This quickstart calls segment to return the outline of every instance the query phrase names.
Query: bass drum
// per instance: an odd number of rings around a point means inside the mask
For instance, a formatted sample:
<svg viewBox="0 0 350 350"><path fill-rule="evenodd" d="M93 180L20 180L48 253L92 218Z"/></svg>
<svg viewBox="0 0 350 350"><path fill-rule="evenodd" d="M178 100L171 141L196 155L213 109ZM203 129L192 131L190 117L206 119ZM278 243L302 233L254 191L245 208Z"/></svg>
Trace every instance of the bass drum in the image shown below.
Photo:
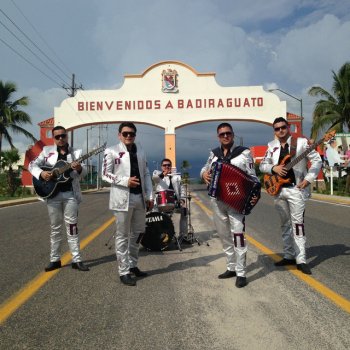
<svg viewBox="0 0 350 350"><path fill-rule="evenodd" d="M169 215L159 212L150 212L146 214L146 229L145 233L142 238L141 243L146 249L156 251L161 251L167 248L171 242L175 233L174 226L171 219Z"/></svg>

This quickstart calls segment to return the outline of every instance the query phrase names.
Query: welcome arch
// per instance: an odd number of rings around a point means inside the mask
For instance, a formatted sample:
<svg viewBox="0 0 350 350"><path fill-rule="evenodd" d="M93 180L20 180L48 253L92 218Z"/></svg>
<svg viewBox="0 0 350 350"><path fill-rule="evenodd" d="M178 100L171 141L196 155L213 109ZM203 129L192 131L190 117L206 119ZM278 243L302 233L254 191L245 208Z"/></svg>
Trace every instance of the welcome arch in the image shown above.
<svg viewBox="0 0 350 350"><path fill-rule="evenodd" d="M150 66L141 74L129 74L124 76L125 80L122 86L116 90L90 90L78 91L75 97L65 99L59 107L55 107L54 112L55 125L62 125L71 130L83 126L105 123L115 123L126 121L152 125L163 129L165 133L165 157L170 158L175 166L176 162L176 128L207 121L224 120L251 121L270 125L277 116L286 117L286 101L280 101L275 94L265 91L262 86L224 87L218 85L215 79L215 72L201 73L185 63L177 61L163 61Z"/></svg>

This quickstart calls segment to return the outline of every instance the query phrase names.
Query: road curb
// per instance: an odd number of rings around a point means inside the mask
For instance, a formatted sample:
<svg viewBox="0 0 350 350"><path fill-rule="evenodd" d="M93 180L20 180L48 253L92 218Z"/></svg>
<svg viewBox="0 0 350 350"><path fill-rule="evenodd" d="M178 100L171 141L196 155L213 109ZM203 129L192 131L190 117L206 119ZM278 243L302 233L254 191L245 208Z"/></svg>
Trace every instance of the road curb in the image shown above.
<svg viewBox="0 0 350 350"><path fill-rule="evenodd" d="M0 201L0 208L7 207L24 204L36 202L44 202L44 200L42 200L38 197L30 197L28 198L23 198L11 200L4 201ZM98 190L94 189L92 190L87 190L82 192L83 195L89 194L91 193L104 191L104 189Z"/></svg>

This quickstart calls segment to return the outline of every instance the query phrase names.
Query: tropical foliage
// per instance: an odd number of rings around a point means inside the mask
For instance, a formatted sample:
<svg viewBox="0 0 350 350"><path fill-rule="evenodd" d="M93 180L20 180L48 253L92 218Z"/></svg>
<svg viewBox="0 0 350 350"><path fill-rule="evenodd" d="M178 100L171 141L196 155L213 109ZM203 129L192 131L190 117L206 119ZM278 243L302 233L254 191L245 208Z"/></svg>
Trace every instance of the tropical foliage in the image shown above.
<svg viewBox="0 0 350 350"><path fill-rule="evenodd" d="M18 151L15 147L11 149L0 153L1 157L0 165L2 172L6 177L6 186L4 186L3 191L10 196L14 196L17 189L21 184L19 177L19 173L12 168L20 160L20 156Z"/></svg>
<svg viewBox="0 0 350 350"><path fill-rule="evenodd" d="M311 138L315 139L326 130L333 129L340 132L350 131L350 62L346 62L339 70L337 74L332 70L333 76L332 94L319 86L314 86L309 89L308 93L312 96L319 96L323 98L316 102L313 114L313 120L311 132Z"/></svg>
<svg viewBox="0 0 350 350"><path fill-rule="evenodd" d="M22 97L16 100L12 101L11 99L16 91L16 85L11 82L5 82L5 83L0 80L0 155L2 150L2 142L4 138L7 141L11 147L11 148L15 148L11 134L12 132L18 134L22 134L29 138L35 142L36 140L34 136L22 126L26 124L31 124L31 119L29 115L25 112L20 109L23 106L28 106L28 97ZM1 160L1 154L0 157Z"/></svg>

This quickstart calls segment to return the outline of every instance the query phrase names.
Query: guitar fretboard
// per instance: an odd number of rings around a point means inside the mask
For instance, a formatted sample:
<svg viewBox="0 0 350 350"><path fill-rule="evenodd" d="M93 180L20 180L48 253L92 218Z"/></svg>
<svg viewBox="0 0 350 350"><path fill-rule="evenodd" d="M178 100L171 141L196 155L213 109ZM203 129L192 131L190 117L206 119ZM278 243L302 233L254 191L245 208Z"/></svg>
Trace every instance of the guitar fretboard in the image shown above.
<svg viewBox="0 0 350 350"><path fill-rule="evenodd" d="M318 142L313 144L306 150L297 157L295 158L289 163L286 166L287 171L288 171L293 168L296 164L304 158L311 152L319 145L323 142L324 138L323 138L318 141Z"/></svg>
<svg viewBox="0 0 350 350"><path fill-rule="evenodd" d="M93 155L97 154L104 150L106 146L106 144L105 144L100 147L96 149L91 151L75 160L76 162L80 163L86 159L92 156ZM62 174L71 168L71 163L67 163L66 165L60 168L59 169L59 174Z"/></svg>

